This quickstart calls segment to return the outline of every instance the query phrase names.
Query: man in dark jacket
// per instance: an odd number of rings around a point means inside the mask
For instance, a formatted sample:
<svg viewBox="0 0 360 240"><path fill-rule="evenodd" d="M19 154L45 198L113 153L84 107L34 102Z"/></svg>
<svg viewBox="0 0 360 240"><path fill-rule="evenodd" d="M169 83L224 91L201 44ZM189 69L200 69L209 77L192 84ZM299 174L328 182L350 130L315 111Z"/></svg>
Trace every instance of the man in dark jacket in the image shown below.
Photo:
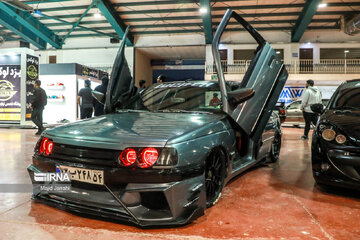
<svg viewBox="0 0 360 240"><path fill-rule="evenodd" d="M94 114L95 116L99 116L104 114L104 105L98 101L94 98L93 101L94 110ZM94 89L95 91L103 93L105 95L107 90L108 82L109 80L107 76L104 76L102 79L102 84L98 86Z"/></svg>
<svg viewBox="0 0 360 240"><path fill-rule="evenodd" d="M91 81L89 80L85 80L85 87L79 90L78 97L77 96L79 107L80 105L80 117L81 119L90 118L92 117L93 109L93 104L92 89L90 88L91 84Z"/></svg>
<svg viewBox="0 0 360 240"><path fill-rule="evenodd" d="M146 81L144 80L140 80L139 83L139 88L138 92L140 93L146 89Z"/></svg>
<svg viewBox="0 0 360 240"><path fill-rule="evenodd" d="M44 108L47 103L47 96L45 90L40 87L41 86L41 82L40 80L36 80L34 86L35 89L34 94L33 100L31 104L32 112L31 116L31 120L33 121L38 128L38 131L34 134L39 135L44 131L43 122L42 116Z"/></svg>

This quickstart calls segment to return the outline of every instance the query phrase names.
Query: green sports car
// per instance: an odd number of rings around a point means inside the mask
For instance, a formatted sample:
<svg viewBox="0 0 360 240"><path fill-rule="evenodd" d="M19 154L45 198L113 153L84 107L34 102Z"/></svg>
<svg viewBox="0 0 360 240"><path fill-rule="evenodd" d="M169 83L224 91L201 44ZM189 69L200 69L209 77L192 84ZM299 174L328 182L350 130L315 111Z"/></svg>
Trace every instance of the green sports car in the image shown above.
<svg viewBox="0 0 360 240"><path fill-rule="evenodd" d="M122 43L115 61L106 95L94 92L94 96L105 105L106 115L50 129L44 132L36 145L32 164L28 168L33 184L33 200L48 204L74 212L115 221L131 223L139 227L158 226L183 225L203 215L206 208L215 204L219 199L224 185L232 178L262 161L274 162L278 159L281 145L281 131L279 117L272 111L287 79L287 73L282 62L268 43L242 18L233 11L228 10L214 35L213 52L218 74L218 81L199 81L167 82L155 84L140 93L134 86L124 55L125 40ZM241 82L226 82L220 62L218 47L220 38L227 24L233 16L254 38L258 43L257 51L248 71ZM56 180L64 180L62 176L69 176L70 191L63 192L41 186L41 181L56 184ZM45 173L57 173L47 178Z"/></svg>

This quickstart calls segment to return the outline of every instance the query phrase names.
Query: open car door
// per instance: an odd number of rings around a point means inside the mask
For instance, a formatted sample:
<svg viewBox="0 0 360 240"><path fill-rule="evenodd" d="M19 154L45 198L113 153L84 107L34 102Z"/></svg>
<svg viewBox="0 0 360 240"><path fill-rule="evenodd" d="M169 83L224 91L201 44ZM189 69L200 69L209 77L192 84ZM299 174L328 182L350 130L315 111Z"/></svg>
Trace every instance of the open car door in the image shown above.
<svg viewBox="0 0 360 240"><path fill-rule="evenodd" d="M134 85L134 81L131 75L129 67L125 57L125 44L129 30L129 27L127 27L122 40L114 62L111 75L108 83L105 102L105 109L106 113L114 112L116 108L124 108L130 104L137 96L137 89Z"/></svg>
<svg viewBox="0 0 360 240"><path fill-rule="evenodd" d="M222 97L223 111L230 115L244 132L255 142L259 141L287 79L288 75L284 65L279 57L274 50L251 25L236 13L229 9L225 14L216 31L212 45L212 49L216 67ZM240 89L231 90L230 86L226 83L220 59L220 55L218 47L220 39L225 29L231 18L233 18L248 31L258 44L254 57L240 85Z"/></svg>

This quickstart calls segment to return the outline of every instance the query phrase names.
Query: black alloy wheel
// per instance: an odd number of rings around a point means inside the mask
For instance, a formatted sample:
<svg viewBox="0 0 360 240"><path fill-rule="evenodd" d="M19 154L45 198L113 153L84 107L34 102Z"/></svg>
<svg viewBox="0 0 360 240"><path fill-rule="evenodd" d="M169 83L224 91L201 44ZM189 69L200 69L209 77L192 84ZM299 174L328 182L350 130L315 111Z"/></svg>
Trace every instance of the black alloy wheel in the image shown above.
<svg viewBox="0 0 360 240"><path fill-rule="evenodd" d="M226 155L222 150L217 148L212 151L206 161L205 168L205 177L206 199L206 206L209 207L213 206L220 198L222 189L223 189L226 169Z"/></svg>
<svg viewBox="0 0 360 240"><path fill-rule="evenodd" d="M271 146L270 158L270 162L273 163L277 162L279 158L281 146L281 135L280 133L276 133L274 140Z"/></svg>

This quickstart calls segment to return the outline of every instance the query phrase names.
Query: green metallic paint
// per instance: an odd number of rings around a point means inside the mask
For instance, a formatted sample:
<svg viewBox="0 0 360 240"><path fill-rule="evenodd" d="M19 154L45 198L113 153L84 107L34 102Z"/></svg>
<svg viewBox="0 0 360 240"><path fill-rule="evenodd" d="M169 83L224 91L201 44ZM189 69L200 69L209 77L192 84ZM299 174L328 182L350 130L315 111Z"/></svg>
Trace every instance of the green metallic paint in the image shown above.
<svg viewBox="0 0 360 240"><path fill-rule="evenodd" d="M2 9L0 9L0 24L6 28L12 31L14 34L9 34L5 37L6 41L18 41L23 39L27 41L35 46L40 49L46 49L47 42L42 39L34 35L32 31L31 31L27 28L23 26L18 22L13 19L13 17L8 14ZM22 38L13 38L13 36L19 36Z"/></svg>
<svg viewBox="0 0 360 240"><path fill-rule="evenodd" d="M79 25L81 21L87 14L90 10L95 4L95 2L92 2L88 7L86 10L78 20L76 23L75 22L73 26L70 30L62 39L62 43L64 43L67 37L71 34L74 29L75 31L75 28Z"/></svg>
<svg viewBox="0 0 360 240"><path fill-rule="evenodd" d="M205 40L206 44L211 44L213 38L212 23L211 10L210 1L208 0L200 0L200 8L202 9L206 9L206 12L202 14L203 27L205 35Z"/></svg>
<svg viewBox="0 0 360 240"><path fill-rule="evenodd" d="M198 20L196 19L202 20L201 16L195 16L197 15L193 16L174 16L160 17L132 18L126 19L126 22L138 22L149 21L153 22L155 21L159 21L186 20ZM272 12L268 13L261 13L261 17L267 17L288 16L300 16L298 15L302 12ZM336 15L334 16L343 15L350 15L354 14L354 11L320 11L322 12L317 12L316 15L322 15L320 16L329 15ZM81 16L81 14L69 14L67 15L57 15L54 17L65 18L77 18ZM255 17L259 17L259 14L255 13L250 13L248 14L243 14L241 15L245 17L243 18ZM212 15L212 19L221 19L223 15Z"/></svg>
<svg viewBox="0 0 360 240"><path fill-rule="evenodd" d="M316 14L317 8L319 4L322 0L307 0L307 1L300 15L299 16L297 21L292 31L291 36L291 41L294 42L299 42L301 38L312 19L315 14Z"/></svg>
<svg viewBox="0 0 360 240"><path fill-rule="evenodd" d="M85 30L86 31L92 31L98 33L96 36L106 36L119 39L121 40L122 39L118 36L113 34L105 33L104 33L93 28L89 28L81 25L78 25L78 27ZM51 16L50 16L43 14L44 18L48 19L52 19L58 21L63 24L68 25L73 25L73 23L69 22L57 17ZM71 35L68 37L72 37ZM56 30L53 31L56 32ZM61 30L60 32L62 32Z"/></svg>
<svg viewBox="0 0 360 240"><path fill-rule="evenodd" d="M223 11L229 8L233 10L238 10L261 9L272 9L295 8L303 8L307 4L297 3L292 4L273 4L251 5L234 6L214 7L211 8L212 11ZM126 11L122 11L121 15L144 14L162 13L177 12L194 12L198 11L198 8L171 8L167 9L160 9L142 10ZM66 11L87 9L88 5L80 5L76 6L59 7L49 8L40 8L39 10L42 12L49 12ZM360 6L360 2L341 2L337 3L328 3L328 7L356 7ZM127 7L125 3L116 3L111 5L115 7ZM135 5L138 6L146 6L151 4L145 4L148 3L144 1L142 5ZM194 3L194 1L184 1L184 3ZM158 3L162 5L165 4L162 2L153 2ZM172 2L173 5L177 3ZM200 0L200 5L201 3L202 0ZM210 3L211 1L206 0ZM181 4L180 2L176 4Z"/></svg>
<svg viewBox="0 0 360 240"><path fill-rule="evenodd" d="M93 0L104 16L108 21L114 29L117 34L122 38L124 35L127 26L126 25L114 8L109 0ZM129 33L127 38L126 39L126 45L129 46L133 46L134 42L133 36Z"/></svg>
<svg viewBox="0 0 360 240"><path fill-rule="evenodd" d="M103 116L65 125L60 127L50 129L45 132L45 136L53 139L60 138L67 139L69 145L76 142L85 140L89 142L86 147L122 149L136 145L137 147L146 146L158 146L164 147L167 142L171 140L172 143L177 143L194 139L207 134L210 130L214 132L223 131L231 126L224 127L220 120L226 118L226 114L207 114L167 113L142 112L138 113L123 112L119 113L107 114ZM193 134L185 135L190 132Z"/></svg>
<svg viewBox="0 0 360 240"><path fill-rule="evenodd" d="M16 32L22 37L27 40L30 40L30 42L37 44L39 48L44 49L44 44L38 44L42 41L37 41L36 38L40 38L48 43L57 49L61 49L62 45L60 38L53 32L38 20L33 17L30 13L18 10L11 6L5 3L0 2L0 7L3 19L1 20L6 23L2 25L6 25ZM31 32L30 35L25 29L27 29Z"/></svg>

